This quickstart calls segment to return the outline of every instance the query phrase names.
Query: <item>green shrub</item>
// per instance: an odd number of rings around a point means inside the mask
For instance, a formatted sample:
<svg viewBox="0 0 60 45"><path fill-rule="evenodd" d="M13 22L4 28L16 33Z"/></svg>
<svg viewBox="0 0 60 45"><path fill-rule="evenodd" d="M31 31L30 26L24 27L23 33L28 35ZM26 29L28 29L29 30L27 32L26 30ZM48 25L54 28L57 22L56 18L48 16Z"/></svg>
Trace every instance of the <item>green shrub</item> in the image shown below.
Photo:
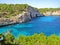
<svg viewBox="0 0 60 45"><path fill-rule="evenodd" d="M17 38L13 38L15 37L10 33L7 33L5 36L5 41L6 45L8 44L9 45L14 45L12 44L17 45L60 45L60 37L59 37L54 34L53 34L49 36L47 36L43 33L38 34L36 33L31 36L23 36L25 35L21 36L20 34Z"/></svg>

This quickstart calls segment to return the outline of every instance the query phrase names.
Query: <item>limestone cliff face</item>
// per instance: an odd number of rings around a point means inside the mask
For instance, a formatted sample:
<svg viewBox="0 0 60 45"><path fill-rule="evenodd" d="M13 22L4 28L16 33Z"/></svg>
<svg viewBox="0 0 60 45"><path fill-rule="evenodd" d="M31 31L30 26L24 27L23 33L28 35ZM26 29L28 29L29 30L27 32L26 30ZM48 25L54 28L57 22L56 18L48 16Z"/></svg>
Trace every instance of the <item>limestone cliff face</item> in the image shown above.
<svg viewBox="0 0 60 45"><path fill-rule="evenodd" d="M40 16L44 16L42 15L38 12L39 11L34 8L29 6L24 12L23 10L23 13L19 15L18 20L17 18L17 22L25 22L30 20L34 18Z"/></svg>
<svg viewBox="0 0 60 45"><path fill-rule="evenodd" d="M16 16L13 16L9 18L0 18L0 26L5 25L7 25L17 23L27 22L27 21L31 20L36 17L41 16L45 16L41 14L38 12L39 11L34 8L29 6L26 10L22 12L23 13Z"/></svg>
<svg viewBox="0 0 60 45"><path fill-rule="evenodd" d="M46 16L52 15L56 16L60 16L60 10L51 12L49 11L45 13L42 13Z"/></svg>

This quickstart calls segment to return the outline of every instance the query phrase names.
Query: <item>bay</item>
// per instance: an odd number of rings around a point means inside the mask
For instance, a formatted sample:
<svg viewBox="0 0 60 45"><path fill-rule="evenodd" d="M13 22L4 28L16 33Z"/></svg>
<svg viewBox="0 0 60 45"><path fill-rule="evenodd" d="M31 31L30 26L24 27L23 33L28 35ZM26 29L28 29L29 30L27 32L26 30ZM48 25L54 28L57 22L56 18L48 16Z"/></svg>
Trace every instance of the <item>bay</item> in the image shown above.
<svg viewBox="0 0 60 45"><path fill-rule="evenodd" d="M46 16L44 17L39 17L34 19L30 21L25 23L12 25L0 27L0 33L7 33L5 32L10 31L12 34L13 35L16 37L19 35L25 35L26 36L35 34L33 33L38 33L38 34L42 32L46 35L48 36L52 34L56 34L56 35L60 34L60 16Z"/></svg>

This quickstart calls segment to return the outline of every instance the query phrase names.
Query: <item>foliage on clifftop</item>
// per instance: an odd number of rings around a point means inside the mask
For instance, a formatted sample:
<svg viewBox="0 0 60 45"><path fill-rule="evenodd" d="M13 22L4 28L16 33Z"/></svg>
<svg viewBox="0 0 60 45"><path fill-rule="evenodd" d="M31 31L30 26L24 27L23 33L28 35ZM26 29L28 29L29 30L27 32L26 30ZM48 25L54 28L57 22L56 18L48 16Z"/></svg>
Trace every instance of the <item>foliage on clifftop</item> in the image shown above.
<svg viewBox="0 0 60 45"><path fill-rule="evenodd" d="M41 14L42 12L42 14L49 11L54 12L55 11L59 11L60 9L60 8L41 8L39 9L38 9Z"/></svg>
<svg viewBox="0 0 60 45"><path fill-rule="evenodd" d="M49 36L44 35L44 33L40 33L40 34L35 33L34 35L30 36L20 36L20 35L16 38L14 38L14 36L12 34L8 33L3 37L4 36L0 36L0 44L3 45L60 45L60 37L59 37L54 34L53 34ZM5 38L2 40L1 41L2 38L1 37ZM1 33L1 35L2 35L2 34Z"/></svg>
<svg viewBox="0 0 60 45"><path fill-rule="evenodd" d="M23 12L23 11L27 11L25 10L30 6L27 4L0 4L0 17L3 17L8 18L12 16L15 16ZM44 13L48 11L52 11L51 12L60 10L60 8L42 8L38 9L39 12L43 14ZM35 9L37 9L36 7Z"/></svg>
<svg viewBox="0 0 60 45"><path fill-rule="evenodd" d="M24 11L26 11L24 10L28 8L28 5L26 4L0 4L0 17L7 17L8 19L8 17L17 15L23 12Z"/></svg>

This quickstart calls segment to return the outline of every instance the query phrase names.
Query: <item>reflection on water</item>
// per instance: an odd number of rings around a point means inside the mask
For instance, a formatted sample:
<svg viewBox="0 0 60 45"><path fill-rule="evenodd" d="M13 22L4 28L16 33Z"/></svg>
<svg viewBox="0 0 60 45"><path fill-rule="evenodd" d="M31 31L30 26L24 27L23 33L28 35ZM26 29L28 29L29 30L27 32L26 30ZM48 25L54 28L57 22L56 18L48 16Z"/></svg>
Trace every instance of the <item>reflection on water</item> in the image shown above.
<svg viewBox="0 0 60 45"><path fill-rule="evenodd" d="M23 35L31 35L35 33L37 33L44 32L46 36L47 35L54 34L58 35L60 32L60 16L48 16L46 17L39 17L29 22L20 24L10 25L11 26L0 27L0 33L5 33L3 32L10 31L14 36Z"/></svg>

